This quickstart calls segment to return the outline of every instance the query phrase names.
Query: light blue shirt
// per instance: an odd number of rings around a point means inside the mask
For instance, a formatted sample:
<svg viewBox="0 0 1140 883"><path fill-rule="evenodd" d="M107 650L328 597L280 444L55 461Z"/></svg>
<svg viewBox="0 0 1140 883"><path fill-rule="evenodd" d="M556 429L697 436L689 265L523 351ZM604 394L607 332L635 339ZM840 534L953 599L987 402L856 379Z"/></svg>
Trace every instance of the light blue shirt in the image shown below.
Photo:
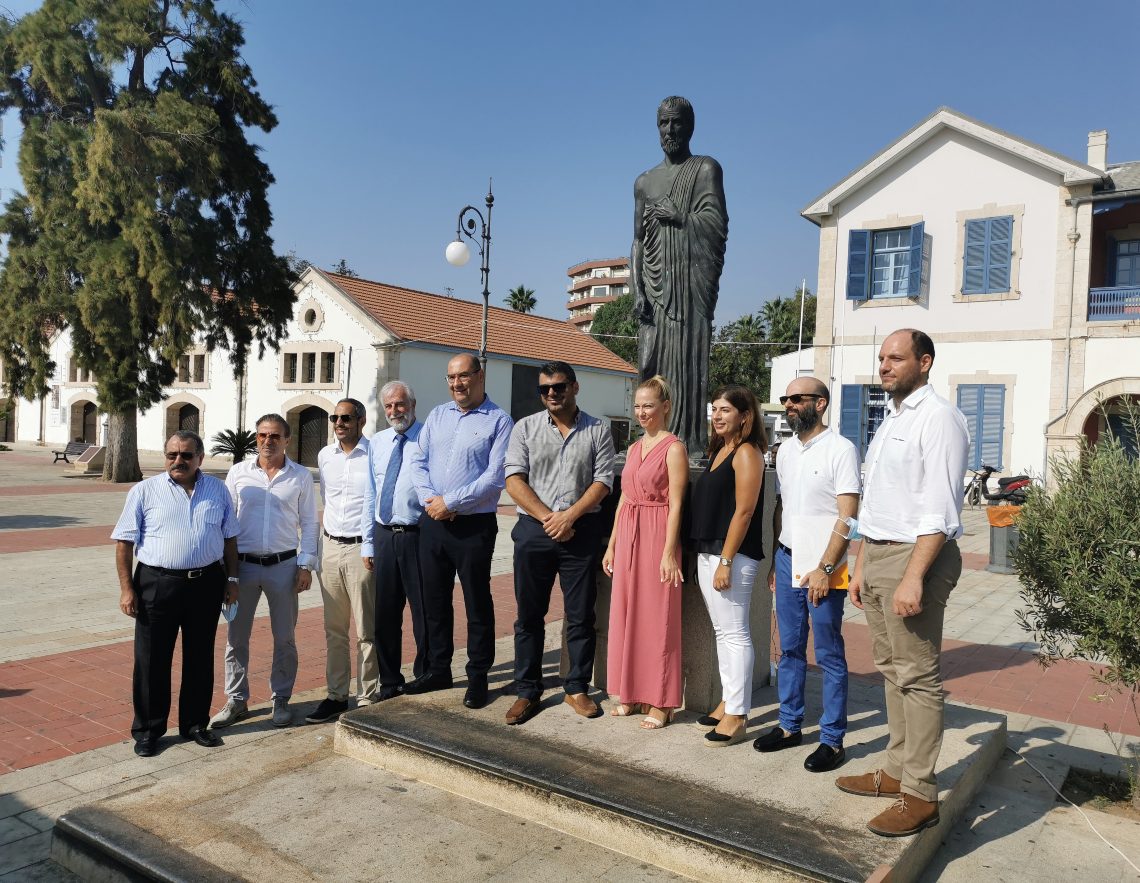
<svg viewBox="0 0 1140 883"><path fill-rule="evenodd" d="M464 515L495 512L505 483L504 463L513 422L507 413L486 397L480 405L465 412L453 402L440 404L429 414L411 458L412 478L422 506L429 497L441 496L449 511Z"/></svg>
<svg viewBox="0 0 1140 883"><path fill-rule="evenodd" d="M362 557L373 557L375 547L374 536L376 522L385 523L380 516L380 492L383 487L388 464L398 437L395 429L389 428L375 434L370 441L368 450L369 468L368 482L360 531L363 538L360 553ZM423 512L411 475L410 459L424 425L417 420L404 433L407 439L402 452L402 465L395 485L391 524L406 525L415 525Z"/></svg>
<svg viewBox="0 0 1140 883"><path fill-rule="evenodd" d="M225 540L238 535L239 528L232 502L226 486L221 480L198 471L193 493L189 494L165 472L138 483L129 491L123 511L111 535L112 539L133 542L139 562L150 566L181 570L202 568L222 560Z"/></svg>

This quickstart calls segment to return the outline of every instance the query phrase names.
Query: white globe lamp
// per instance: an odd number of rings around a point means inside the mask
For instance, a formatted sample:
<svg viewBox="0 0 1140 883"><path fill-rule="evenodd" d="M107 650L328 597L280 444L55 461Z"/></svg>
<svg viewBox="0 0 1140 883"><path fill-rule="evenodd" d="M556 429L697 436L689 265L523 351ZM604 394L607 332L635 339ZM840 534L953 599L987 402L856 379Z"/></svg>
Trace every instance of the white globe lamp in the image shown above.
<svg viewBox="0 0 1140 883"><path fill-rule="evenodd" d="M470 258L470 251L466 244L462 241L457 239L448 244L445 252L445 256L448 263L457 267L461 267L467 264Z"/></svg>

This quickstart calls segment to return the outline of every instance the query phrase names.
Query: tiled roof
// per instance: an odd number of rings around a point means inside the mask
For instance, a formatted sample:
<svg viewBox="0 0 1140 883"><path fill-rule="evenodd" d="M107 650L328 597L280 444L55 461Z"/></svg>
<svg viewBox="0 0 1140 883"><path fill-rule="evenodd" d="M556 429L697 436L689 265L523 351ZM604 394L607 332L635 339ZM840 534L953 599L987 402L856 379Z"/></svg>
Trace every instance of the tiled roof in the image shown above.
<svg viewBox="0 0 1140 883"><path fill-rule="evenodd" d="M317 270L366 312L401 339L409 343L418 342L474 352L479 348L483 304ZM592 338L566 322L490 306L488 320L488 353L540 361L558 359L579 366L634 374L635 369Z"/></svg>
<svg viewBox="0 0 1140 883"><path fill-rule="evenodd" d="M1114 165L1110 165L1107 171L1113 185L1112 190L1121 191L1140 189L1140 162L1132 162Z"/></svg>

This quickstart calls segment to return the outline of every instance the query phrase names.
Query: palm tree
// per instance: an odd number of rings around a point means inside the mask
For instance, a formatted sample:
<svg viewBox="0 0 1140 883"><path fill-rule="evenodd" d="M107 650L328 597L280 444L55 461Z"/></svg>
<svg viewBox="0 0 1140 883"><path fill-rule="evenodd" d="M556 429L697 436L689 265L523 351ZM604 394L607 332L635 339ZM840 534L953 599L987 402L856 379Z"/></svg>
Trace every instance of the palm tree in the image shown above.
<svg viewBox="0 0 1140 883"><path fill-rule="evenodd" d="M241 429L236 431L226 430L215 434L212 439L213 445L209 453L216 455L232 455L234 463L241 462L245 456L256 451L256 440L255 433L250 430Z"/></svg>
<svg viewBox="0 0 1140 883"><path fill-rule="evenodd" d="M504 301L510 309L523 313L528 313L534 309L537 303L534 291L520 284L515 288L510 290Z"/></svg>

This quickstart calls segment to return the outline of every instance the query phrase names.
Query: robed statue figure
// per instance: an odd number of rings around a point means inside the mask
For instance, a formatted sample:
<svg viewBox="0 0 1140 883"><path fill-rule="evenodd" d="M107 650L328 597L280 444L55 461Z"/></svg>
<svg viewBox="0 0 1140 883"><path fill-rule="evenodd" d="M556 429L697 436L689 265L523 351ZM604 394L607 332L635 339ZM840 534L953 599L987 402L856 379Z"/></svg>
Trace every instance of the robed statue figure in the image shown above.
<svg viewBox="0 0 1140 883"><path fill-rule="evenodd" d="M707 408L709 357L713 318L726 247L728 222L721 167L712 157L692 155L689 148L695 121L692 105L682 97L668 97L658 107L657 124L665 160L639 176L635 184L635 214L631 266L634 313L639 322L638 366L642 380L660 373L672 386L674 399L669 429L685 444L691 456L703 456L707 446Z"/></svg>

